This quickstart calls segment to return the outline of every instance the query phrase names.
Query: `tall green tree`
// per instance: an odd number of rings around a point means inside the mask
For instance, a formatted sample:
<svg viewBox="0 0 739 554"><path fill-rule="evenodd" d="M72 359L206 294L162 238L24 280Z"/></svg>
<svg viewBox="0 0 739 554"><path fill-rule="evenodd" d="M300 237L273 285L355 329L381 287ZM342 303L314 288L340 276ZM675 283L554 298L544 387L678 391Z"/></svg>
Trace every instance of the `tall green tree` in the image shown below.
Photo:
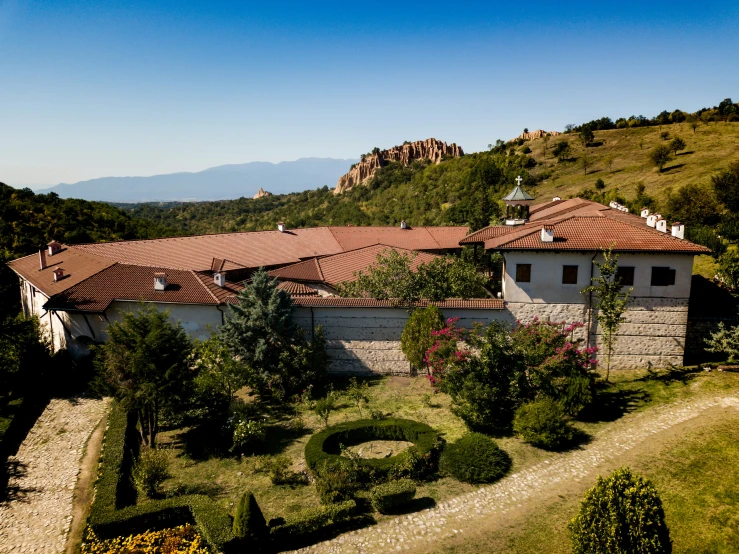
<svg viewBox="0 0 739 554"><path fill-rule="evenodd" d="M0 404L6 396L23 394L28 387L38 387L36 379L41 375L41 368L48 366L49 347L41 332L38 318L34 317L28 318L20 314L14 317L0 317Z"/></svg>
<svg viewBox="0 0 739 554"><path fill-rule="evenodd" d="M559 140L554 146L553 151L553 155L557 157L559 162L561 162L569 158L572 152L572 148L567 140Z"/></svg>
<svg viewBox="0 0 739 554"><path fill-rule="evenodd" d="M727 169L713 176L711 179L712 186L719 201L730 211L734 213L739 213L739 160L731 163Z"/></svg>
<svg viewBox="0 0 739 554"><path fill-rule="evenodd" d="M142 442L147 446L155 447L161 412L165 409L180 409L185 402L194 373L188 364L191 348L190 338L180 324L171 324L168 311L160 311L152 305L146 305L133 312L124 312L121 321L112 322L107 328L109 340L97 348L96 364L125 406L137 412Z"/></svg>
<svg viewBox="0 0 739 554"><path fill-rule="evenodd" d="M269 277L265 270L261 269L252 275L251 282L237 295L236 303L230 305L230 311L220 332L221 339L250 370L250 384L263 391L281 372L281 357L297 343L300 332L292 321L293 307L290 295L278 289L275 281Z"/></svg>
<svg viewBox="0 0 739 554"><path fill-rule="evenodd" d="M425 359L425 355L427 351L434 343L436 339L431 333L443 329L445 325L443 316L437 306L432 305L422 309L414 310L407 321L401 336L401 349L413 367L418 368L426 367Z"/></svg>
<svg viewBox="0 0 739 554"><path fill-rule="evenodd" d="M584 289L583 293L596 293L596 318L601 327L602 337L607 357L607 369L606 382L609 378L612 353L617 340L617 334L621 324L626 320L622 317L632 288L625 290L618 277L618 255L612 253L612 248L602 250L603 262L594 258L593 262L598 269L598 274L591 279L594 284Z"/></svg>
<svg viewBox="0 0 739 554"><path fill-rule="evenodd" d="M670 148L674 153L676 157L678 152L678 151L686 149L686 144L684 140L679 137L674 137L670 143Z"/></svg>
<svg viewBox="0 0 739 554"><path fill-rule="evenodd" d="M224 343L220 335L216 335L204 341L197 341L194 346L193 359L193 366L197 372L195 383L199 390L206 393L214 393L224 399L224 403L227 404L233 401L236 391L245 385L247 381L248 369L240 358L234 356L232 352Z"/></svg>

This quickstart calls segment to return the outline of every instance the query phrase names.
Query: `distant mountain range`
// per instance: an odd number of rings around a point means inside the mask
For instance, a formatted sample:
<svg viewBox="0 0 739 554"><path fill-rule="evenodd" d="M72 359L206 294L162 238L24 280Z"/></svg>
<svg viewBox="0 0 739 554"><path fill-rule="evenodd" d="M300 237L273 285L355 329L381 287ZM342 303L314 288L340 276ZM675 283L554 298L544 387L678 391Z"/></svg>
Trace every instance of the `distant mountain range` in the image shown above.
<svg viewBox="0 0 739 554"><path fill-rule="evenodd" d="M87 200L127 203L166 201L195 201L229 199L254 196L260 187L274 194L281 194L325 187L334 188L338 179L349 170L350 166L359 160L324 158L302 158L297 160L277 163L262 162L222 165L194 173L184 172L143 177L105 177L69 184L62 184L35 191L41 193L53 192L64 198L79 198Z"/></svg>

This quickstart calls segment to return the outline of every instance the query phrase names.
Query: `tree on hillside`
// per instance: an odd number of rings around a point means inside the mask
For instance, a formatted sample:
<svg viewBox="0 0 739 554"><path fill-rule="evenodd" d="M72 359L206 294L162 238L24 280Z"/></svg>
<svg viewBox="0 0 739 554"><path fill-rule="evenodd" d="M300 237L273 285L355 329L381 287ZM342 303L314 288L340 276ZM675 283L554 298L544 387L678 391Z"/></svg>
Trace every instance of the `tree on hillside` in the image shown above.
<svg viewBox="0 0 739 554"><path fill-rule="evenodd" d="M585 154L583 154L583 155L580 159L579 163L580 167L582 167L584 171L584 174L588 174L587 173L588 168L592 166L592 159L589 155Z"/></svg>
<svg viewBox="0 0 739 554"><path fill-rule="evenodd" d="M673 111L670 115L670 119L672 123L679 123L683 121L685 121L686 117L685 113L678 109Z"/></svg>
<svg viewBox="0 0 739 554"><path fill-rule="evenodd" d="M686 118L689 125L695 134L697 128L700 124L701 123L700 118L695 115L691 114Z"/></svg>
<svg viewBox="0 0 739 554"><path fill-rule="evenodd" d="M670 148L675 154L677 156L678 151L686 149L686 144L683 139L679 137L675 137L670 143Z"/></svg>
<svg viewBox="0 0 739 554"><path fill-rule="evenodd" d="M96 364L125 407L138 413L139 427L142 443L154 448L159 428L160 415L163 409L181 409L193 374L188 365L191 343L187 334L179 323L175 325L169 322L169 312L157 310L153 305L147 305L134 312L123 312L122 320L111 323L107 330L109 340L98 348Z"/></svg>
<svg viewBox="0 0 739 554"><path fill-rule="evenodd" d="M551 138L549 133L545 133L543 137L544 147L544 152L546 153L548 148L548 144Z"/></svg>
<svg viewBox="0 0 739 554"><path fill-rule="evenodd" d="M553 149L553 155L557 157L559 162L562 162L570 156L572 152L572 148L567 140L559 140L555 145Z"/></svg>
<svg viewBox="0 0 739 554"><path fill-rule="evenodd" d="M586 146L590 143L594 141L594 134L590 126L584 125L580 131L580 138L584 146Z"/></svg>
<svg viewBox="0 0 739 554"><path fill-rule="evenodd" d="M719 201L732 213L739 213L739 161L735 161L725 170L716 175L712 176L711 180L713 189Z"/></svg>
<svg viewBox="0 0 739 554"><path fill-rule="evenodd" d="M625 291L618 274L618 255L612 253L611 248L602 250L603 262L593 259L593 263L598 269L598 275L591 278L594 284L584 289L582 293L596 293L595 302L596 318L601 327L602 339L605 347L607 359L607 368L606 382L609 377L612 353L617 340L617 334L621 324L625 321L623 315L632 287Z"/></svg>
<svg viewBox="0 0 739 554"><path fill-rule="evenodd" d="M666 196L666 204L667 214L671 220L682 222L689 227L706 226L712 227L720 221L720 207L716 195L712 189L705 185L687 184L675 192L669 191Z"/></svg>
<svg viewBox="0 0 739 554"><path fill-rule="evenodd" d="M668 162L672 160L671 149L668 145L663 144L655 147L650 153L650 159L654 165L658 167L660 172L662 172L664 167Z"/></svg>
<svg viewBox="0 0 739 554"><path fill-rule="evenodd" d="M615 157L613 154L608 154L604 159L604 163L605 165L608 169L610 172L612 169L612 167Z"/></svg>

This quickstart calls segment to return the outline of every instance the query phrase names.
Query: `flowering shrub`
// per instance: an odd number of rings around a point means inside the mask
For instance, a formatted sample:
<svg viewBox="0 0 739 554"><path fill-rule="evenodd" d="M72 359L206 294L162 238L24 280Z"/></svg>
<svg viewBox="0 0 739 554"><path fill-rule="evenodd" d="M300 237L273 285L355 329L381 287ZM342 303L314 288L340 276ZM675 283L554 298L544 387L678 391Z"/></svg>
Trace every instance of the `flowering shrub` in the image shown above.
<svg viewBox="0 0 739 554"><path fill-rule="evenodd" d="M470 356L470 351L460 344L465 340L465 330L457 327L456 324L459 318L448 318L444 328L439 330L433 330L429 333L435 340L434 344L425 352L424 361L429 369L429 373L427 377L434 386L440 385L446 371L455 368L464 366Z"/></svg>
<svg viewBox="0 0 739 554"><path fill-rule="evenodd" d="M234 414L229 420L229 424L233 431L233 442L232 451L242 452L261 442L265 439L266 434L263 422L245 417L241 414Z"/></svg>
<svg viewBox="0 0 739 554"><path fill-rule="evenodd" d="M209 550L205 546L203 540L192 525L187 524L182 526L158 531L150 531L140 534L106 540L99 540L92 531L88 529L85 539L81 545L81 554L208 554Z"/></svg>

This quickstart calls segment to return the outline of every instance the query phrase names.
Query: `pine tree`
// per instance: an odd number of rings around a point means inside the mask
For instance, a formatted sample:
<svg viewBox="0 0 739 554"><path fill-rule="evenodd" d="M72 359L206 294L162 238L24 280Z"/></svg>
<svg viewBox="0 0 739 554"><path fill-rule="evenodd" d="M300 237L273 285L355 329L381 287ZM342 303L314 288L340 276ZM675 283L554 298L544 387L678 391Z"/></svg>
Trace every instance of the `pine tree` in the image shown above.
<svg viewBox="0 0 739 554"><path fill-rule="evenodd" d="M235 512L233 523L233 532L236 537L250 541L257 541L264 538L267 533L267 524L263 514L252 492L246 491L242 496Z"/></svg>
<svg viewBox="0 0 739 554"><path fill-rule="evenodd" d="M249 369L251 385L262 390L279 377L283 355L291 350L301 336L299 330L291 320L293 309L290 295L277 289L276 281L270 279L265 270L261 269L253 275L251 282L237 295L237 302L230 305L230 312L221 330L222 340L242 361Z"/></svg>

